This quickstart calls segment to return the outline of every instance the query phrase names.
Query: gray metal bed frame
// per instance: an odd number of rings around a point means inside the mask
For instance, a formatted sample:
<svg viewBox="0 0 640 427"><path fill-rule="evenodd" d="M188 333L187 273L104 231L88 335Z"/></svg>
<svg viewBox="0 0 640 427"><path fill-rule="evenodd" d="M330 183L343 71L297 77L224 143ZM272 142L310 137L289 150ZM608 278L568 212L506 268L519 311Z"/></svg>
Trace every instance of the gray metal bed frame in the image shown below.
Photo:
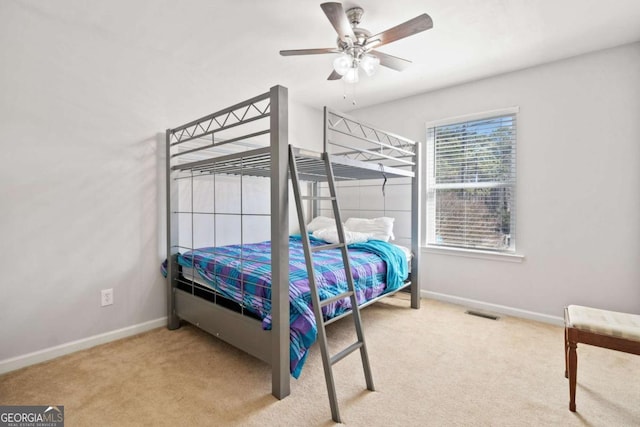
<svg viewBox="0 0 640 427"><path fill-rule="evenodd" d="M166 131L167 243L167 293L168 329L178 329L181 319L191 323L238 348L270 364L272 368L272 393L278 400L290 395L289 318L289 269L288 238L289 234L288 119L288 90L281 86L274 86L268 92L188 123ZM178 235L178 192L177 175L184 171L201 174L242 174L270 178L270 193L272 330L263 330L260 321L228 309L178 288L179 270L177 258L180 249ZM421 175L419 158L420 144L362 123L356 119L326 108L324 118L324 152L333 145L347 150L331 156L336 180L359 179L380 179L382 169L387 177L411 177L412 194L411 234L413 258L411 267L411 308L419 308L420 300L418 283L420 259L419 243L420 229L420 204L418 199L421 186ZM248 140L265 134L269 134L269 146L192 161L183 161L186 154L203 153L225 144ZM311 192L317 194L323 166L321 153L295 148L296 156L304 157L300 170L300 179L312 182ZM269 128L229 139L215 141L217 133L268 118ZM372 144L376 149L354 149L332 139L332 135L351 137L365 144ZM186 142L207 139L206 144L189 149L182 148ZM311 206L311 213L318 213L318 205ZM365 305L376 302L378 297Z"/></svg>

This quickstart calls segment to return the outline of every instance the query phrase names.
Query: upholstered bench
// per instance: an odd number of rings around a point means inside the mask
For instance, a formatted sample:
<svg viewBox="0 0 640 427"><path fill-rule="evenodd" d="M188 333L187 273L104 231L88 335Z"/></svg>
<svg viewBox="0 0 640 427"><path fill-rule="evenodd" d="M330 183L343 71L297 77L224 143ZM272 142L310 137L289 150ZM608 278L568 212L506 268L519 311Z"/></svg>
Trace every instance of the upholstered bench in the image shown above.
<svg viewBox="0 0 640 427"><path fill-rule="evenodd" d="M577 344L581 343L620 351L633 354L640 355L640 315L630 314L610 311L575 305L569 305L565 310L565 377L569 378L570 396L569 410L576 412L575 396L577 372L577 356L576 352Z"/></svg>

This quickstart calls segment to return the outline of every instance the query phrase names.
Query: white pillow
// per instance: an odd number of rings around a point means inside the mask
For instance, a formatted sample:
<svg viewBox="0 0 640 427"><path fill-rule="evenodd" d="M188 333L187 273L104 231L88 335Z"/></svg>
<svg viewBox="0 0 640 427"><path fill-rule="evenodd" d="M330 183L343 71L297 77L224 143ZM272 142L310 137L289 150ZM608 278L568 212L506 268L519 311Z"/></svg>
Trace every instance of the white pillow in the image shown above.
<svg viewBox="0 0 640 427"><path fill-rule="evenodd" d="M387 242L390 240L394 240L393 229L394 218L386 217L381 217L372 219L360 218L349 218L345 223L345 227L352 231L372 234L374 239L382 240Z"/></svg>
<svg viewBox="0 0 640 427"><path fill-rule="evenodd" d="M323 216L318 216L312 220L307 226L307 230L310 232L314 232L317 230L329 227L336 227L336 222L334 218L327 217Z"/></svg>
<svg viewBox="0 0 640 427"><path fill-rule="evenodd" d="M339 243L339 239L337 231L335 226L320 229L313 232L312 236L316 238L321 239L329 243ZM346 229L344 230L345 236L345 240L348 245L354 243L364 243L373 238L373 235L369 233L364 233L352 231Z"/></svg>

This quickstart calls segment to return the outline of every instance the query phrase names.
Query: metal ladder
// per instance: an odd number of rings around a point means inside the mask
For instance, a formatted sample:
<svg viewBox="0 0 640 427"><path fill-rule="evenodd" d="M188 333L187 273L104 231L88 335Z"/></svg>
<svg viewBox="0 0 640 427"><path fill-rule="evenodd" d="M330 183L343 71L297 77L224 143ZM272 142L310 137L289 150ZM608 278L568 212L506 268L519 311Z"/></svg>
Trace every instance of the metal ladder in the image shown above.
<svg viewBox="0 0 640 427"><path fill-rule="evenodd" d="M301 195L297 161L294 150L289 147L289 159L290 173L293 187L302 242L308 275L313 309L317 327L318 341L320 346L328 394L333 421L341 423L332 366L359 348L367 387L371 391L375 390L372 377L361 321L347 249L344 232L337 200L333 171L329 156L326 152L322 154L322 160L325 168L327 181L330 193L330 197L306 196ZM347 297L350 298L352 309L348 314L352 316L355 326L357 341L333 356L329 356L325 327L331 320L325 321L322 314L322 307ZM316 283L314 265L312 254L317 251L340 248L345 269L347 282L347 292L335 296L324 300L320 300ZM302 204L302 200L330 200L331 202L338 235L339 243L312 247L305 222Z"/></svg>

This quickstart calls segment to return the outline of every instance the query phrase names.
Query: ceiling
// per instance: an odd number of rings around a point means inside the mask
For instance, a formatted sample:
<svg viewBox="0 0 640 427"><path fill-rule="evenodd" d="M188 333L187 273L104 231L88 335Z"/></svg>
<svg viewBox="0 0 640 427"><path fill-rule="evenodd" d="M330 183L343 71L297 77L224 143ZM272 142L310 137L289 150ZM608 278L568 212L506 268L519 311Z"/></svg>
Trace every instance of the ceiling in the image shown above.
<svg viewBox="0 0 640 427"><path fill-rule="evenodd" d="M380 51L414 61L412 67L402 72L381 68L374 77L363 77L355 87L336 81L326 81L331 71L332 55L281 57L278 52L282 49L335 47L336 34L319 6L320 1L304 0L179 0L118 0L88 3L84 0L65 0L52 2L31 1L28 7L36 12L135 47L163 55L169 64L179 64L209 77L202 84L204 90L220 93L220 98L238 100L264 91L275 83L289 87L291 99L317 107L327 104L346 111L355 107L350 102L354 95L358 108L589 52L640 40L640 0L410 0L364 0L343 2L344 8L358 5L366 10L361 25L375 34L426 12L435 21L433 29L382 47ZM350 100L342 100L346 90Z"/></svg>

